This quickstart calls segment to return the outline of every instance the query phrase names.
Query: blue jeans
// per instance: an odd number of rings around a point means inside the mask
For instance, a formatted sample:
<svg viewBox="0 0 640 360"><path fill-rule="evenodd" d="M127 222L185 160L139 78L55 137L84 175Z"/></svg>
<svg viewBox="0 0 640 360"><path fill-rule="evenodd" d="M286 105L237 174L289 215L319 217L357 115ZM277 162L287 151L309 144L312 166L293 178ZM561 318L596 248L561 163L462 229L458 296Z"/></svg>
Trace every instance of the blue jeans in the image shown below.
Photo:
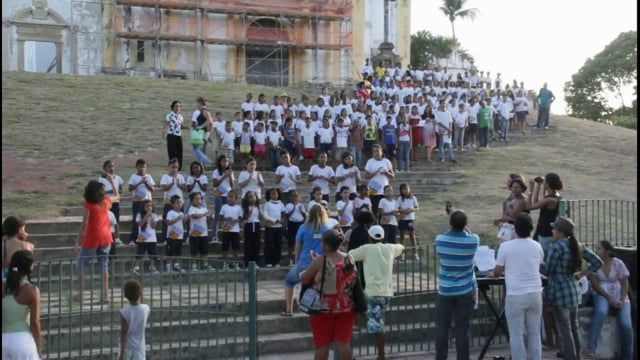
<svg viewBox="0 0 640 360"><path fill-rule="evenodd" d="M624 302L622 307L614 310L615 317L619 328L621 341L621 360L630 360L633 356L633 332L631 316L631 309L630 302ZM594 294L593 305L593 311L589 335L588 346L591 349L596 349L599 336L605 319L610 309L608 301L605 297L599 294Z"/></svg>
<svg viewBox="0 0 640 360"><path fill-rule="evenodd" d="M508 132L508 127L509 119L502 116L500 116L500 139L505 140L506 142L507 138Z"/></svg>
<svg viewBox="0 0 640 360"><path fill-rule="evenodd" d="M225 196L215 196L214 199L214 212L215 216L213 221L212 230L212 234L213 238L217 238L218 236L218 228L220 211L223 205L227 203L227 197Z"/></svg>
<svg viewBox="0 0 640 360"><path fill-rule="evenodd" d="M551 236L547 237L538 235L537 239L541 246L545 254L546 254L547 251L553 240L553 237Z"/></svg>
<svg viewBox="0 0 640 360"><path fill-rule="evenodd" d="M470 356L469 329L474 300L473 290L466 294L453 296L446 296L438 295L436 306L436 360L443 360L447 359L449 340L449 330L451 322L451 317L455 312L456 355L458 360L469 360Z"/></svg>
<svg viewBox="0 0 640 360"><path fill-rule="evenodd" d="M564 355L564 359L571 360L575 360L580 359L580 351L581 347L579 327L577 313L578 308L577 307L565 308L553 308L553 316L563 345L562 350Z"/></svg>
<svg viewBox="0 0 640 360"><path fill-rule="evenodd" d="M478 132L477 136L480 148L481 147L486 147L488 144L488 136L489 128L487 127L480 127L479 129L478 127Z"/></svg>
<svg viewBox="0 0 640 360"><path fill-rule="evenodd" d="M549 125L549 121L550 107L545 107L539 104L538 109L538 113L537 128L546 127Z"/></svg>
<svg viewBox="0 0 640 360"><path fill-rule="evenodd" d="M519 359L540 360L542 357L541 332L542 302L542 294L539 292L519 295L507 295L505 305L505 313L508 326L511 355L513 359ZM526 330L528 345L526 351L524 341L525 332Z"/></svg>
<svg viewBox="0 0 640 360"><path fill-rule="evenodd" d="M362 148L359 146L352 146L351 145L350 150L354 158L354 163L357 167L361 167L360 166L362 155Z"/></svg>
<svg viewBox="0 0 640 360"><path fill-rule="evenodd" d="M204 145L202 144L199 145L191 144L192 149L195 159L203 165L210 165L212 162L208 157L204 151Z"/></svg>
<svg viewBox="0 0 640 360"><path fill-rule="evenodd" d="M465 128L455 127L454 126L453 147L456 147L463 148L464 144L464 138Z"/></svg>
<svg viewBox="0 0 640 360"><path fill-rule="evenodd" d="M439 148L440 159L444 159L445 155L444 152L447 151L448 151L450 159L453 160L455 159L452 147L453 146L449 143L444 143L444 141L441 141Z"/></svg>
<svg viewBox="0 0 640 360"><path fill-rule="evenodd" d="M407 141L400 141L399 144L399 150L397 160L398 158L398 169L401 170L408 171L409 169L409 151L410 143Z"/></svg>

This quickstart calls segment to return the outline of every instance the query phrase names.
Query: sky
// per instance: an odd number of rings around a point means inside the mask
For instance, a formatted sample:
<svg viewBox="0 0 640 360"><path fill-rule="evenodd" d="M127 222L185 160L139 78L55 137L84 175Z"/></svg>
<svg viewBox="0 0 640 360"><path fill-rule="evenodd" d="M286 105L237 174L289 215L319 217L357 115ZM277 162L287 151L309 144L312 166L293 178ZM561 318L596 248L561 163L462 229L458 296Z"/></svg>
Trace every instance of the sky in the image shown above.
<svg viewBox="0 0 640 360"><path fill-rule="evenodd" d="M563 89L564 83L571 80L571 75L577 72L587 59L594 56L601 51L622 32L637 30L637 4L635 0L584 1L570 0L468 0L463 8L477 8L480 12L474 21L457 19L454 24L457 38L463 47L474 57L476 66L479 70L490 71L494 80L499 71L504 83L512 83L514 79L524 82L525 88L538 91L546 81L557 99L551 107L551 113L566 114ZM412 0L411 33L426 30L438 35L451 36L451 24L439 8L443 0ZM632 91L625 96L625 104L630 107ZM614 100L611 105L620 106L619 100Z"/></svg>

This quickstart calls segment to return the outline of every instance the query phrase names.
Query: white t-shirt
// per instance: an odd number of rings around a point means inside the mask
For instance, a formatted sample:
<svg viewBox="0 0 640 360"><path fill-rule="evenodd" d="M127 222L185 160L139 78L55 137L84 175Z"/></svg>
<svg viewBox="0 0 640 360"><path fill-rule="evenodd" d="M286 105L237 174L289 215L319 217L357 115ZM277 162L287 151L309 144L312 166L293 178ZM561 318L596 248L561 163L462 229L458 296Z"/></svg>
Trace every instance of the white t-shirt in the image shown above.
<svg viewBox="0 0 640 360"><path fill-rule="evenodd" d="M114 193L114 189L113 189L110 181L106 178L102 176L98 178L98 181L104 185L104 190L106 195L113 195ZM123 184L123 180L120 176L116 175L115 174L113 182L114 182L115 187L116 186L120 191ZM114 201L114 203L120 201L118 200L119 201Z"/></svg>
<svg viewBox="0 0 640 360"><path fill-rule="evenodd" d="M110 230L112 234L115 234L115 227L118 223L114 213L110 210L109 211L109 215L108 213L110 225Z"/></svg>
<svg viewBox="0 0 640 360"><path fill-rule="evenodd" d="M395 200L389 200L385 197L380 200L379 204L379 208L378 213L385 213L395 211L399 209ZM397 219L395 215L383 215L381 218L381 223L387 225L397 225Z"/></svg>
<svg viewBox="0 0 640 360"><path fill-rule="evenodd" d="M239 223L243 215L243 211L241 206L236 204L232 205L228 204L224 204L221 208L220 213L220 219L222 219L222 228L224 232L239 232L240 230ZM226 220L230 218L232 220Z"/></svg>
<svg viewBox="0 0 640 360"><path fill-rule="evenodd" d="M241 110L244 111L248 111L252 112L254 108L254 103L252 102L245 102L241 104Z"/></svg>
<svg viewBox="0 0 640 360"><path fill-rule="evenodd" d="M148 220L143 229L143 227L138 226L138 237L135 241L142 243L157 243L156 229L152 226L152 222L157 222L159 218L157 214L152 214L152 219ZM141 214L137 213L135 220L137 224L142 218Z"/></svg>
<svg viewBox="0 0 640 360"><path fill-rule="evenodd" d="M260 221L260 212L258 206L254 205L250 205L248 209L248 213L249 212L245 221L245 223L259 223Z"/></svg>
<svg viewBox="0 0 640 360"><path fill-rule="evenodd" d="M404 198L401 196L398 197L396 201L399 211L410 209L414 209L418 208L418 202L416 197L412 195L411 198ZM415 220L415 211L407 214L401 215L399 220Z"/></svg>
<svg viewBox="0 0 640 360"><path fill-rule="evenodd" d="M253 132L253 136L256 145L265 145L266 143L266 133L263 131L259 132Z"/></svg>
<svg viewBox="0 0 640 360"><path fill-rule="evenodd" d="M393 166L389 160L385 158L378 160L374 158L370 158L366 163L365 170L370 174L377 173L369 179L368 184L369 188L375 191L376 195L382 195L384 187L389 184L389 180L385 173L381 172L377 172L380 168L386 169L388 173L393 170Z"/></svg>
<svg viewBox="0 0 640 360"><path fill-rule="evenodd" d="M222 135L221 138L221 149L234 149L234 141L236 136L235 135L234 131L228 132L225 131Z"/></svg>
<svg viewBox="0 0 640 360"><path fill-rule="evenodd" d="M260 172L254 171L252 174L245 170L240 173L238 180L238 184L245 182L249 179L249 181L247 185L241 188L241 196L243 199L248 191L252 191L256 193L257 199L261 199L261 188L259 184L259 180L264 181Z"/></svg>
<svg viewBox="0 0 640 360"><path fill-rule="evenodd" d="M330 166L326 165L322 168L319 165L315 164L311 166L309 172L309 176L322 176L331 178L335 176L335 172ZM312 182L313 187L319 186L322 190L322 194L325 195L330 193L329 184L329 180L316 178Z"/></svg>
<svg viewBox="0 0 640 360"><path fill-rule="evenodd" d="M235 178L232 171L230 176L226 177L218 183L218 186L214 188L214 195L219 196L226 197L232 188L232 180ZM212 173L212 184L214 179L218 181L224 176L224 173L220 173L220 171L216 168Z"/></svg>
<svg viewBox="0 0 640 360"><path fill-rule="evenodd" d="M281 218L285 210L284 204L279 200L275 201L271 200L266 202L263 206L263 216L266 221L271 223L270 227L281 228L282 226Z"/></svg>
<svg viewBox="0 0 640 360"><path fill-rule="evenodd" d="M371 212L372 210L372 204L370 198L368 197L360 198L362 197L358 196L353 200L354 202L354 208L358 211L367 211Z"/></svg>
<svg viewBox="0 0 640 360"><path fill-rule="evenodd" d="M178 211L171 209L167 214L166 219L168 223L182 216L183 218L179 220L173 224L167 226L167 238L177 240L182 240L184 236L184 212Z"/></svg>
<svg viewBox="0 0 640 360"><path fill-rule="evenodd" d="M302 139L304 149L311 149L315 148L315 140L316 132L315 128L312 124L310 127L305 127L301 129L300 133L299 133Z"/></svg>
<svg viewBox="0 0 640 360"><path fill-rule="evenodd" d="M209 210L205 207L200 207L190 206L188 212L188 214L190 219L189 226L190 224L189 235L195 237L207 237L208 235L207 217L205 216L195 219L192 215L206 214ZM215 219L216 221L219 219Z"/></svg>
<svg viewBox="0 0 640 360"><path fill-rule="evenodd" d="M189 176L186 182L188 187L189 186L193 186L189 194L193 193L200 192L201 195L203 200L205 199L206 192L202 190L201 185L201 184L204 185L208 184L208 180L206 176L207 175L201 174L198 178L199 182L197 183L194 181L197 179L193 176Z"/></svg>
<svg viewBox="0 0 640 360"><path fill-rule="evenodd" d="M173 183L169 190L164 192L164 199L169 200L175 195L180 196L180 199L183 199L183 194L182 190L178 185L185 185L185 180L182 174L177 174L175 177L177 181L174 184L174 177L168 174L164 174L161 178L160 183L161 186L168 185Z"/></svg>
<svg viewBox="0 0 640 360"><path fill-rule="evenodd" d="M507 291L506 295L520 295L532 293L541 293L542 289L542 282L539 271L540 265L543 261L544 257L543 250L540 244L530 238L519 238L506 242L504 242L500 245L497 256L496 265L503 266L505 275L505 283Z"/></svg>
<svg viewBox="0 0 640 360"><path fill-rule="evenodd" d="M280 141L284 141L284 138L281 132L277 130L272 132L271 128L267 133L267 137L270 143L273 147L278 147L280 142Z"/></svg>
<svg viewBox="0 0 640 360"><path fill-rule="evenodd" d="M129 304L124 306L119 312L126 322L128 327L126 338L125 351L135 353L144 353L146 345L145 340L145 329L150 310L149 305L143 304L133 305Z"/></svg>
<svg viewBox="0 0 640 360"><path fill-rule="evenodd" d="M316 132L319 137L319 142L323 144L328 144L332 143L334 135L334 131L331 127L327 128L321 127L316 130Z"/></svg>
<svg viewBox="0 0 640 360"><path fill-rule="evenodd" d="M349 200L345 201L340 199L336 204L336 208L338 212L342 211L342 214L339 213L338 220L340 226L351 226L353 222L354 218L353 211L353 205L354 207L353 201Z"/></svg>
<svg viewBox="0 0 640 360"><path fill-rule="evenodd" d="M336 138L336 147L339 148L347 148L348 146L349 128L344 126L341 128L342 127L337 127L335 128Z"/></svg>
<svg viewBox="0 0 640 360"><path fill-rule="evenodd" d="M288 220L294 222L302 222L305 220L306 212L303 204L299 202L294 204L294 203L289 202L285 207L285 214L288 215Z"/></svg>
<svg viewBox="0 0 640 360"><path fill-rule="evenodd" d="M142 183L135 187L133 191L133 201L151 200L152 196L151 192L146 185ZM138 175L137 173L133 173L129 179L128 184L133 185L138 184L143 178L143 177L147 179L147 183L152 189L155 184L151 175L147 174L143 175Z"/></svg>
<svg viewBox="0 0 640 360"><path fill-rule="evenodd" d="M465 127L467 119L467 115L466 111L461 112L457 111L459 112L455 113L455 126L460 128Z"/></svg>
<svg viewBox="0 0 640 360"><path fill-rule="evenodd" d="M359 176L360 172L359 168L356 166L352 166L346 169L345 169L343 164L340 164L336 169L335 176L337 177L341 176L345 176L345 178L337 183L337 192L344 186L348 186L351 193L356 193L356 180Z"/></svg>
<svg viewBox="0 0 640 360"><path fill-rule="evenodd" d="M299 168L295 165L291 165L287 166L281 165L277 167L275 174L278 175L282 175L282 177L277 185L283 192L287 192L296 189L296 183L291 177L295 178L301 176Z"/></svg>
<svg viewBox="0 0 640 360"><path fill-rule="evenodd" d="M442 137L444 143L451 143L451 133L446 129L450 128L453 121L452 119L451 112L446 111L435 110L434 114L436 122L436 131L440 133L444 131L444 135Z"/></svg>

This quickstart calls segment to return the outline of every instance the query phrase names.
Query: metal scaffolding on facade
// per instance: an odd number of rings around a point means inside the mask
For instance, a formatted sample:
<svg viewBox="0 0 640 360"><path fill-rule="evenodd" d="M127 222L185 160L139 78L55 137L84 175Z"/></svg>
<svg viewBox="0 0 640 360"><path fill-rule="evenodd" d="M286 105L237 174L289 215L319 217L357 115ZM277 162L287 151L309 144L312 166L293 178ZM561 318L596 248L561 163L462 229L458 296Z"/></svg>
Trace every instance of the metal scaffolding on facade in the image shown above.
<svg viewBox="0 0 640 360"><path fill-rule="evenodd" d="M117 51L121 51L127 59L120 62L125 69L149 69L158 77L175 76L189 78L225 80L239 82L262 83L266 85L284 86L298 82L341 82L350 79L354 65L350 56L352 47L351 20L351 0L302 0L298 1L258 0L111 0L111 29L105 29L105 33L109 32L113 46L112 63L118 68Z"/></svg>

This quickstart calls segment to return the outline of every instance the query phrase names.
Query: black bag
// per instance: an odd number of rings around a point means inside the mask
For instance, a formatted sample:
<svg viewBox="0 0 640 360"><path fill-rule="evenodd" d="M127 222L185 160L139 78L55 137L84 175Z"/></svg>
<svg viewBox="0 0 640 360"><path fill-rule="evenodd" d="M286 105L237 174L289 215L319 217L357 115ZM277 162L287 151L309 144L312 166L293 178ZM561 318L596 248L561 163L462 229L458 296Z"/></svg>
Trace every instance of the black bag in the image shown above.
<svg viewBox="0 0 640 360"><path fill-rule="evenodd" d="M355 281L354 285L352 289L352 308L355 312L360 313L365 313L367 310L367 306L368 300L360 281L360 277L356 273ZM345 266L344 271L348 272L356 270L355 264L352 263L350 255L345 260Z"/></svg>
<svg viewBox="0 0 640 360"><path fill-rule="evenodd" d="M322 300L326 263L326 257L327 256L323 255L323 263L321 279L321 285L319 291L314 288L312 284L301 285L301 289L299 294L298 303L298 307L300 311L306 314L311 315L316 315L328 311L322 307Z"/></svg>

